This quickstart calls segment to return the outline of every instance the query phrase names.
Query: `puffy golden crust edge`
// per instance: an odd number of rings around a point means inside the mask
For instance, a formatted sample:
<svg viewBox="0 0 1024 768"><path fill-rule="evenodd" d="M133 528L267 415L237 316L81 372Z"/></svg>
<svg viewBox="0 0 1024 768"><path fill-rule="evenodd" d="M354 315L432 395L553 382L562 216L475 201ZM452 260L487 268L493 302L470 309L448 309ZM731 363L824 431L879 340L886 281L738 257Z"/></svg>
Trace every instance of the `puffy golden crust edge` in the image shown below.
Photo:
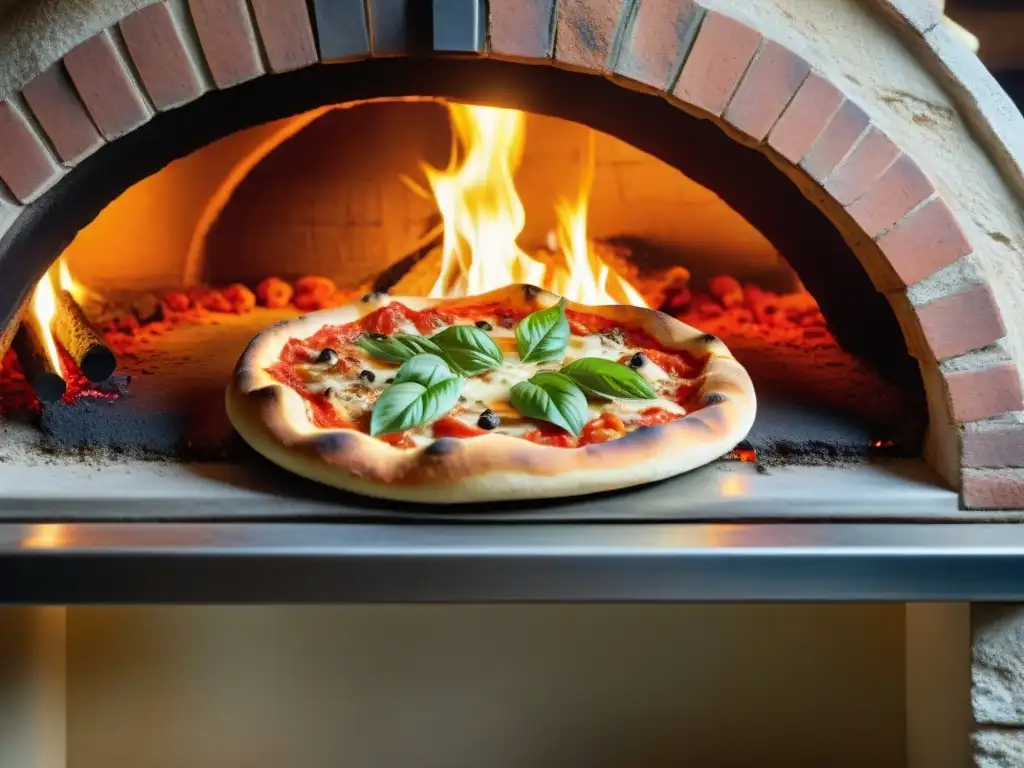
<svg viewBox="0 0 1024 768"><path fill-rule="evenodd" d="M756 411L756 397L748 374L718 339L653 310L622 306L587 306L568 302L571 308L646 329L668 349L686 351L709 359L699 381L704 407L674 422L639 429L615 441L572 449L551 447L500 434L467 439L442 438L423 448L401 450L353 430L318 430L309 423L302 397L274 380L263 370L276 361L286 340L310 336L326 324L348 323L394 300L417 310L437 305L470 304L501 301L532 312L557 303L559 297L531 286L510 286L500 290L460 300L387 297L320 312L273 325L252 340L239 361L227 394L227 414L240 434L256 451L294 473L325 484L379 498L428 503L459 503L581 495L642 484L677 475L710 462L731 450L750 430Z"/></svg>

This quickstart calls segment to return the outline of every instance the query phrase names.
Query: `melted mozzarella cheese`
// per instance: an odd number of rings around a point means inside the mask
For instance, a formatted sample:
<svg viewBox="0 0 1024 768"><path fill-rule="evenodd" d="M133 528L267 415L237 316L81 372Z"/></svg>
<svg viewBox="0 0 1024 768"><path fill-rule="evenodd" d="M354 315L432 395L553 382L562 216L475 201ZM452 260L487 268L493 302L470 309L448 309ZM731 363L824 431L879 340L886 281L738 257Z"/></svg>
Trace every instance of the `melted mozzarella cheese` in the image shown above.
<svg viewBox="0 0 1024 768"><path fill-rule="evenodd" d="M503 353L504 361L500 368L467 379L459 404L453 412L456 418L467 424L476 425L481 414L488 409L495 411L501 422L495 432L519 437L536 428L536 424L524 418L512 408L508 398L512 387L543 370L557 371L562 365L584 357L594 357L617 362L634 353L614 334L596 334L570 337L563 361L548 363L524 363L518 356L513 328L503 328L491 318L493 329L489 333ZM379 393L389 386L388 380L395 375L398 366L371 359L361 348L351 345L340 354L357 357L362 365L345 377L332 373L328 366L314 363L306 367L310 390L316 392L331 390L330 402L348 419L355 421L373 406ZM628 426L636 425L645 410L656 408L684 416L686 410L667 395L673 395L675 378L648 358L637 371L660 395L654 400L593 400L588 403L587 422L606 412L614 413ZM408 432L414 443L419 446L433 442L429 426ZM359 378L359 370L373 371L373 383ZM404 333L417 334L417 329L406 321L399 330ZM444 329L439 326L431 335Z"/></svg>

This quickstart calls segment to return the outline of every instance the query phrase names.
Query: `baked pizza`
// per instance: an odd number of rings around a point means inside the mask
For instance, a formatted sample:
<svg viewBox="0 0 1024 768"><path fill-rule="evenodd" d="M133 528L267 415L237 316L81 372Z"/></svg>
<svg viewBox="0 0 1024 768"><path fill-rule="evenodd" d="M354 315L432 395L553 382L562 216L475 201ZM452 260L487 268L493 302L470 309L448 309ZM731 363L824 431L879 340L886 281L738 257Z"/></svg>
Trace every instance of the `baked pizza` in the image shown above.
<svg viewBox="0 0 1024 768"><path fill-rule="evenodd" d="M352 305L317 312L273 325L252 340L240 359L227 393L227 411L238 433L263 456L296 474L336 487L376 497L426 503L547 498L583 494L643 484L682 473L722 456L744 438L755 418L755 396L749 376L720 340L654 310L627 306L584 306L531 286L516 285L475 297L452 299L400 298L373 294Z"/></svg>

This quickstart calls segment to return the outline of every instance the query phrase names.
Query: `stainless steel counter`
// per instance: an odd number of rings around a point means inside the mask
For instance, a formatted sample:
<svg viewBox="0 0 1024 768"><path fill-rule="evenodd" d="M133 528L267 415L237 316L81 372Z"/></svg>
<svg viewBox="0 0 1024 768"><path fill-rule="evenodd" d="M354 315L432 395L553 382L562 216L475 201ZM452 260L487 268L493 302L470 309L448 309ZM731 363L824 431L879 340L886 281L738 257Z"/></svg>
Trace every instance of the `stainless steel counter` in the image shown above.
<svg viewBox="0 0 1024 768"><path fill-rule="evenodd" d="M1024 599L1024 527L1014 524L883 523L843 524L784 523L762 524L491 524L487 525L202 523L170 524L88 524L0 525L0 603L221 603L572 601L968 601Z"/></svg>

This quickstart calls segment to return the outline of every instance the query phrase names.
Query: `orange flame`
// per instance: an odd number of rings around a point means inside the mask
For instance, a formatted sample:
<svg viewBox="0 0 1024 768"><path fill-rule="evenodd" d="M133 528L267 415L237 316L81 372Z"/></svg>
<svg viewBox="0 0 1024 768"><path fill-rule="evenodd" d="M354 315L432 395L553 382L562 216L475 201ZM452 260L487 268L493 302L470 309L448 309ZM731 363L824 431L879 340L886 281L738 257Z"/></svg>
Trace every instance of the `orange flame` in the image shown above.
<svg viewBox="0 0 1024 768"><path fill-rule="evenodd" d="M40 337L55 371L62 371L60 356L50 326L56 312L56 296L51 275L48 271L39 282L34 290L31 306L31 310L38 322Z"/></svg>
<svg viewBox="0 0 1024 768"><path fill-rule="evenodd" d="M576 300L592 304L626 303L647 306L639 292L594 253L587 236L587 210L594 173L594 146L577 201L560 200L556 206L560 223L559 242L563 263L551 263L531 257L516 243L525 226L526 212L515 186L514 175L521 161L525 142L525 115L521 111L489 107L448 104L454 132L452 153L448 168L443 171L424 164L424 170L444 222L441 263L438 275L428 294L434 298L471 295L522 282L534 284Z"/></svg>

